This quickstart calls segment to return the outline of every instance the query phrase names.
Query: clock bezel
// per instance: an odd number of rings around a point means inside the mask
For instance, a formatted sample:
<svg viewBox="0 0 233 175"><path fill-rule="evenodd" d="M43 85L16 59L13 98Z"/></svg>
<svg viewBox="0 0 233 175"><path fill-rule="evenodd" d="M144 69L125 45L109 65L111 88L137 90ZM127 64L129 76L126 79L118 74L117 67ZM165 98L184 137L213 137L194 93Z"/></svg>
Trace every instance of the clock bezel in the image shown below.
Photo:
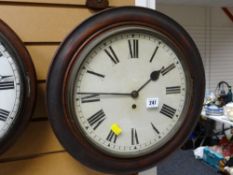
<svg viewBox="0 0 233 175"><path fill-rule="evenodd" d="M126 24L122 24L117 27L111 28L112 27L107 28L103 31L101 30L89 37L88 42L90 39L90 45L83 43L83 49L76 53L72 60L70 64L69 69L67 69L66 81L64 84L64 92L63 96L67 101L64 107L67 112L68 116L67 121L72 127L74 131L73 133L77 133L81 130L82 135L87 138L91 145L93 144L94 146L105 154L111 157L122 158L134 158L147 155L154 151L158 149L165 144L170 140L169 138L173 136L178 131L176 130L183 123L185 118L184 115L187 111L187 109L185 106L182 110L182 112L178 120L175 125L177 128L173 128L169 133L171 133L166 136L160 141L158 145L152 146L154 150L153 151L148 149L139 151L137 155L132 152L127 155L123 153L118 155L105 150L104 148L99 145L95 145L95 141L86 134L79 121L74 108L75 104L74 103L74 89L75 89L74 85L76 82L75 80L80 69L88 54L92 52L93 49L105 40L114 35L118 35L125 32L134 32L138 33L147 34L153 36L157 39L162 41L174 51L178 58L183 57L182 53L179 53L169 40L168 38L157 32L153 31L148 28L143 27L134 25L135 26L131 26ZM189 92L190 87L192 86L190 81L188 82L190 79L189 75L185 75L186 81L186 96L190 95L193 92ZM190 100L188 96L185 100L184 104L189 104ZM186 72L184 64L181 59L180 61L183 66L184 72ZM75 137L80 138L79 134ZM72 123L68 122L72 119ZM133 90L135 89L130 89Z"/></svg>
<svg viewBox="0 0 233 175"><path fill-rule="evenodd" d="M9 147L13 145L21 134L27 125L30 119L35 105L36 97L36 75L33 63L29 53L21 40L13 30L4 22L0 20L0 39L3 45L7 48L9 53L17 66L22 85L20 97L21 102L14 120L9 128L7 132L0 140L0 154L6 151Z"/></svg>
<svg viewBox="0 0 233 175"><path fill-rule="evenodd" d="M47 99L49 119L56 134L59 140L69 153L84 164L96 170L109 173L131 173L140 171L152 167L162 159L167 156L183 143L191 130L197 121L202 107L202 101L204 97L205 81L204 70L200 55L192 39L182 27L168 17L158 12L144 8L136 7L123 7L101 12L85 21L79 26L73 30L69 36L64 41L57 52L50 68L47 87ZM145 26L161 33L170 39L186 59L187 64L193 84L192 91L192 102L188 108L189 114L187 118L187 124L182 126L174 137L175 139L169 141L166 145L166 149L160 149L148 155L135 158L115 158L102 153L96 149L82 136L81 132L77 134L73 127L74 120L69 117L69 113L65 107L68 105L66 97L66 85L68 78L69 71L76 56L83 48L87 44L92 41L87 40L94 34L97 36L107 29L116 27L121 25L126 25ZM197 72L194 67L199 67Z"/></svg>

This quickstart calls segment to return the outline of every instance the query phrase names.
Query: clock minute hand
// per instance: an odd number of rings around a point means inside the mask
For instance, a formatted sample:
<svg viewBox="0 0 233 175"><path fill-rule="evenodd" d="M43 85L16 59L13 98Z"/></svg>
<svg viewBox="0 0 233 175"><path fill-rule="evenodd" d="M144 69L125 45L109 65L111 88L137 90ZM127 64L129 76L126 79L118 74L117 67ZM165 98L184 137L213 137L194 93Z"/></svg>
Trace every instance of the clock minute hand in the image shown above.
<svg viewBox="0 0 233 175"><path fill-rule="evenodd" d="M150 79L145 82L138 90L134 91L130 92L132 93L128 93L112 92L77 92L77 94L84 95L113 95L126 96L130 96L134 98L136 98L138 95L139 91L140 91L148 84L152 81L156 81L159 77L160 73L161 70L155 70L157 71L153 71L150 75Z"/></svg>
<svg viewBox="0 0 233 175"><path fill-rule="evenodd" d="M86 95L112 95L127 96L131 96L131 93L125 93L111 92L77 92L77 94Z"/></svg>

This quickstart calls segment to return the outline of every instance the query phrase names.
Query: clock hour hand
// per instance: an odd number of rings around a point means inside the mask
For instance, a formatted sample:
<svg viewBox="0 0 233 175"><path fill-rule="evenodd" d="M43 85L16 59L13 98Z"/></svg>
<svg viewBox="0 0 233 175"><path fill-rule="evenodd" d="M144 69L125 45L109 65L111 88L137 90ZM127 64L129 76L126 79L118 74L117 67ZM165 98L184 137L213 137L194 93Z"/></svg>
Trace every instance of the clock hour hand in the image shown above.
<svg viewBox="0 0 233 175"><path fill-rule="evenodd" d="M131 96L131 93L125 93L111 92L77 92L77 94L86 95L112 95L127 96Z"/></svg>
<svg viewBox="0 0 233 175"><path fill-rule="evenodd" d="M161 70L157 70L153 71L150 75L149 81L148 79L136 92L139 93L139 91L140 91L148 84L152 81L156 81L159 77Z"/></svg>

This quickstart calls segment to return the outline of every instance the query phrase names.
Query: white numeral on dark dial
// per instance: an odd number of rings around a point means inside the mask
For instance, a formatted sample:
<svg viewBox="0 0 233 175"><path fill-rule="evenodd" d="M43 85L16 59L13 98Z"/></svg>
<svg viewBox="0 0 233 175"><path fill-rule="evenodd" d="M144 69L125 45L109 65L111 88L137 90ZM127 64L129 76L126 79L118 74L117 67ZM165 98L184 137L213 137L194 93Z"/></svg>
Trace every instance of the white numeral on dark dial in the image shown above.
<svg viewBox="0 0 233 175"><path fill-rule="evenodd" d="M112 62L116 64L120 62L115 52L111 46L109 46L108 49L104 49L105 52L112 61Z"/></svg>
<svg viewBox="0 0 233 175"><path fill-rule="evenodd" d="M175 114L176 113L176 109L173 108L165 104L164 103L160 112L161 113L170 118L174 118L173 117Z"/></svg>
<svg viewBox="0 0 233 175"><path fill-rule="evenodd" d="M139 56L138 57L139 53L139 43L137 39L132 39L134 40L128 40L129 49L130 53L130 57L133 58L138 58Z"/></svg>
<svg viewBox="0 0 233 175"><path fill-rule="evenodd" d="M0 120L2 121L6 121L7 117L9 116L10 112L2 109L0 109Z"/></svg>
<svg viewBox="0 0 233 175"><path fill-rule="evenodd" d="M102 109L101 110L97 112L87 119L88 123L92 126L95 131L99 126L105 119L105 115Z"/></svg>
<svg viewBox="0 0 233 175"><path fill-rule="evenodd" d="M7 81L3 82L0 82L0 90L5 90L14 89L14 81Z"/></svg>

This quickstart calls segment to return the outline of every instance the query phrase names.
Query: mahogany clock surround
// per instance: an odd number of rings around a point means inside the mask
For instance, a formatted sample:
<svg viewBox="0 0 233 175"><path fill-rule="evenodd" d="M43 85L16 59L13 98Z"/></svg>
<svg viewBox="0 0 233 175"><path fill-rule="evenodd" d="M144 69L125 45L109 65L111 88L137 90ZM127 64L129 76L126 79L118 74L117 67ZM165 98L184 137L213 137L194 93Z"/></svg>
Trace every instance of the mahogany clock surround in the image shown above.
<svg viewBox="0 0 233 175"><path fill-rule="evenodd" d="M71 155L85 165L96 170L108 173L120 173L125 174L138 172L154 166L161 160L165 158L175 150L182 145L194 127L199 117L203 102L205 87L205 79L204 70L200 55L196 46L191 38L185 30L177 23L162 13L144 8L138 7L121 7L119 8L105 10L89 18L73 30L64 41L57 52L50 68L47 85L47 100L49 119L58 139ZM176 128L174 133L158 147L154 146L151 150L145 150L135 147L141 151L131 153L129 149L127 154L120 153L109 150L107 146L98 146L98 141L92 140L92 136L85 131L85 126L92 129L90 133L97 131L103 121L99 119L96 128L92 128L92 123L83 121L79 118L81 113L77 114L83 107L81 102L73 102L74 91L77 85L77 94L82 95L79 91L79 83L82 82L82 76L85 78L86 69L81 75L81 68L85 69L84 64L89 65L93 59L88 57L95 57L91 52L97 48L103 51L111 47L107 44L102 44L106 39L106 43L112 36L112 44L122 36L127 42L128 33L135 32L138 37L144 36L144 38L157 37L158 41L163 41L164 48L177 55L177 71L183 72L184 80L179 80L184 82L187 89L184 93L184 104L179 115L181 119L175 124ZM148 78L152 78L150 83L157 81L158 77L167 74L164 70L169 71L174 67L168 67L166 70L163 66L161 69L156 68L151 74L148 74ZM104 75L95 73L89 70L89 73L100 78L106 77ZM142 96L138 89L139 94L129 94L136 100ZM141 47L139 39L139 44L135 43L133 49ZM112 63L114 67L119 61L115 58ZM101 93L90 93L93 95L101 95ZM81 101L81 97L77 96L77 100ZM110 141L109 145L112 144L111 149L115 147ZM137 108L134 103L131 108ZM134 134L134 141L138 139ZM123 58L121 56L119 66ZM132 56L131 50L128 54ZM97 51L96 55L102 51ZM99 101L99 99L94 99L94 101ZM79 106L74 109L74 105ZM110 140L108 136L106 141ZM99 98L104 101L103 97ZM166 116L170 117L170 113ZM98 112L103 115L101 111ZM114 51L118 54L121 53ZM103 96L108 94L102 94Z"/></svg>

